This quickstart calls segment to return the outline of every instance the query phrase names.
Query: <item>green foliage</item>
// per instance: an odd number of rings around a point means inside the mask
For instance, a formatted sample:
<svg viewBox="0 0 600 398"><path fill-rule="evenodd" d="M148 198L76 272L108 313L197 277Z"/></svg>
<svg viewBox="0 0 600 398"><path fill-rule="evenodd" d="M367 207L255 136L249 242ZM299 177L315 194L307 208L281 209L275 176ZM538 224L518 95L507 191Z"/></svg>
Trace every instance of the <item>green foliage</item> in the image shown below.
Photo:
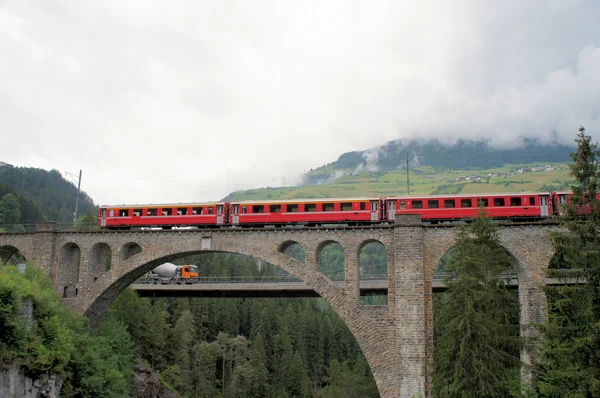
<svg viewBox="0 0 600 398"><path fill-rule="evenodd" d="M12 193L8 193L4 195L0 201L0 227L11 226L11 227L20 224L21 217L21 213L18 200Z"/></svg>
<svg viewBox="0 0 600 398"><path fill-rule="evenodd" d="M77 229L86 230L95 230L99 229L98 224L98 218L96 214L93 214L91 208L83 215L78 217L76 225Z"/></svg>
<svg viewBox="0 0 600 398"><path fill-rule="evenodd" d="M513 383L520 365L519 351L522 346L518 321L519 304L515 295L511 294L498 276L512 266L511 258L499 243L497 228L484 214L483 209L473 223L460 227L452 255L447 259L446 270L452 274L446 282L449 289L436 300L435 347L434 392L440 397L495 397L508 396L510 392L508 386Z"/></svg>
<svg viewBox="0 0 600 398"><path fill-rule="evenodd" d="M600 233L600 201L597 197L599 173L596 166L600 156L597 144L591 142L591 137L585 133L585 129L581 127L576 139L577 151L571 154L573 162L569 167L571 174L576 180L576 184L571 187L573 194L568 203L563 206L565 216L561 219L568 232L552 234L557 253L551 264L550 274L564 278L582 276L587 283L564 286L549 286L545 288L548 299L549 322L542 326L544 345L541 352L542 359L535 369L534 391L541 397L600 397Z"/></svg>
<svg viewBox="0 0 600 398"><path fill-rule="evenodd" d="M232 299L141 299L128 288L111 306L107 314L127 324L135 349L141 357L149 362L154 361L154 369L183 396L215 397L266 397L318 396L326 385L326 370L332 361L347 362L344 376L349 384L347 397L377 397L378 393L370 370L350 332L339 317L321 300L309 299L254 299L250 300ZM264 272L268 265L240 256L205 254L205 258L187 257L180 262L202 264L205 272L220 275L237 272L236 267L240 267L250 274Z"/></svg>
<svg viewBox="0 0 600 398"><path fill-rule="evenodd" d="M59 297L54 291L50 281L38 268L29 264L24 275L20 273L16 267L6 266L0 268L0 329L2 333L0 339L0 362L17 362L31 375L53 372L62 376L66 380L60 396L69 397L73 396L84 397L125 396L130 391L132 378L130 338L123 325L109 318L105 320L94 335L89 335L86 319L63 306ZM28 321L19 315L24 303L32 303L32 319Z"/></svg>

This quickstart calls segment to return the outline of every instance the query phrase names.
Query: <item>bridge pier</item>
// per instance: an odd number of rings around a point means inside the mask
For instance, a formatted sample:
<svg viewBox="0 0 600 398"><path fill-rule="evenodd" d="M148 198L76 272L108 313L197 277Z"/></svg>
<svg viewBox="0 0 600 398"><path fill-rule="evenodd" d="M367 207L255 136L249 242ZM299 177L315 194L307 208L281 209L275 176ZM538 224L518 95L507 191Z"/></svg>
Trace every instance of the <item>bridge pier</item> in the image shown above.
<svg viewBox="0 0 600 398"><path fill-rule="evenodd" d="M424 235L419 216L405 216L397 218L394 230L394 241L393 245L394 261L394 305L393 309L395 321L396 359L395 363L397 375L398 393L400 397L429 396L426 370L428 360L427 353L427 336L432 334L431 325L426 321L431 311L431 292L425 292L425 280L423 258Z"/></svg>

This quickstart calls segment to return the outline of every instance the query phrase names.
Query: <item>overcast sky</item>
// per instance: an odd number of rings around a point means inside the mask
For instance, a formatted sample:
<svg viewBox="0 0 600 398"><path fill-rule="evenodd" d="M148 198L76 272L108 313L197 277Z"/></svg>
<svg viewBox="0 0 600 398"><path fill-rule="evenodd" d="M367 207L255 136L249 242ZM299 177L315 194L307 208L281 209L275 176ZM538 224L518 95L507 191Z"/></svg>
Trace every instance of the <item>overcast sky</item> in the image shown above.
<svg viewBox="0 0 600 398"><path fill-rule="evenodd" d="M0 0L0 160L19 166L31 166L83 174L82 187L98 204L147 203L218 200L235 189L296 184L301 173L337 159L345 151L366 149L393 139L417 137L458 138L485 138L504 145L524 135L548 138L554 129L562 140L572 142L578 126L583 123L595 139L600 138L600 0L406 1L151 1Z"/></svg>

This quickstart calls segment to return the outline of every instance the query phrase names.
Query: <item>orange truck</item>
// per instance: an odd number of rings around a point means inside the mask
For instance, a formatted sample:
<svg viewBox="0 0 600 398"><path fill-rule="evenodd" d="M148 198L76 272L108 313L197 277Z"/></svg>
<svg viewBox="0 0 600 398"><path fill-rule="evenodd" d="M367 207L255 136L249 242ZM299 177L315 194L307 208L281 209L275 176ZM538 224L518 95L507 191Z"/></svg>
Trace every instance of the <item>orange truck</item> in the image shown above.
<svg viewBox="0 0 600 398"><path fill-rule="evenodd" d="M147 282L154 284L190 284L196 282L198 279L198 267L195 265L177 265L170 263L164 263L150 271L147 275Z"/></svg>

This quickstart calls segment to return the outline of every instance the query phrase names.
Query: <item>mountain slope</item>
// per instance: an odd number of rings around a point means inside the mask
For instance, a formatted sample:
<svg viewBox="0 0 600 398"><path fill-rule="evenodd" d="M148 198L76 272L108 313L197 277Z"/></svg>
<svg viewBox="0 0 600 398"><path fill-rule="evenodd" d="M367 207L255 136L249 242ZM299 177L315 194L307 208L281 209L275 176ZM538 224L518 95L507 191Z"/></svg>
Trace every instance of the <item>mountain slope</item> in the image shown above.
<svg viewBox="0 0 600 398"><path fill-rule="evenodd" d="M453 193L515 192L524 191L548 191L568 188L571 178L566 167L572 147L560 144L542 144L536 139L523 139L523 145L514 149L490 147L485 141L459 141L449 146L434 140L391 141L382 146L367 150L344 153L335 161L304 174L304 183L296 187L266 188L232 192L223 200L284 199L322 197L387 196L407 193L406 155L409 154L409 177L410 193L421 195Z"/></svg>
<svg viewBox="0 0 600 398"><path fill-rule="evenodd" d="M5 164L0 166L0 198L9 193L18 198L21 215L20 224L30 224L43 220L55 221L59 223L72 223L77 189L72 183L67 180L56 170L47 171L42 169L25 167L14 167ZM96 208L93 201L85 192L81 192L79 197L78 214L82 215L89 211L96 215Z"/></svg>

